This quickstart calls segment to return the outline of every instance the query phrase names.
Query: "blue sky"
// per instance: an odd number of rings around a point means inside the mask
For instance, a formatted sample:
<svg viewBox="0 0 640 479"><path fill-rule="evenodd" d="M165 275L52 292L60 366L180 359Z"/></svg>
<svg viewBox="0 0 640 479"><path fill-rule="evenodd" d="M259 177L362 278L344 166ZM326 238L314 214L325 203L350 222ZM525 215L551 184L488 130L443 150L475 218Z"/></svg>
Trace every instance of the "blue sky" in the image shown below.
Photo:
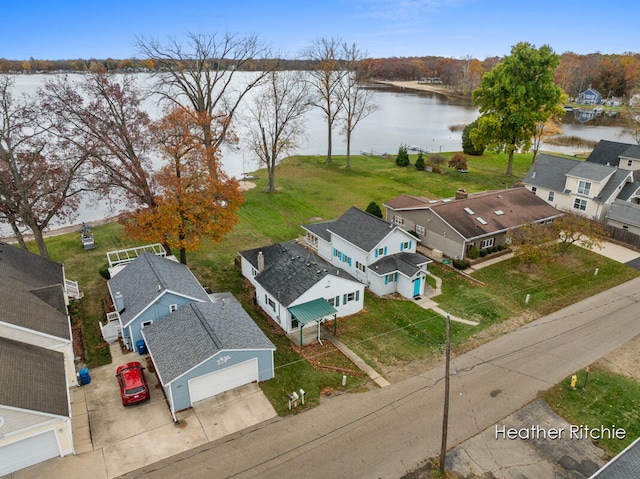
<svg viewBox="0 0 640 479"><path fill-rule="evenodd" d="M548 44L558 53L571 51L582 54L596 52L609 53L640 52L640 35L638 31L640 4L637 0L615 0L608 2L561 0L341 0L153 0L0 0L2 15L0 30L0 58L15 59L129 58L141 56L134 45L136 35L162 40L168 36L179 38L186 32L203 33L224 32L254 34L285 56L294 57L314 40L323 37L335 37L354 43L371 57L442 56L461 58L469 55L481 59L509 54L512 45L525 40L537 46Z"/></svg>

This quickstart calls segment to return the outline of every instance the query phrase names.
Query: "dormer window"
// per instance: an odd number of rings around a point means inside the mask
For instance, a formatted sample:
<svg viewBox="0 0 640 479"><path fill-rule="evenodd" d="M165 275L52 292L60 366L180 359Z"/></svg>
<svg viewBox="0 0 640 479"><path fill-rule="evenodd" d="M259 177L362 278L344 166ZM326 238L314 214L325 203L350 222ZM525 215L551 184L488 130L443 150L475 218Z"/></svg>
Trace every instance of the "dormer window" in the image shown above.
<svg viewBox="0 0 640 479"><path fill-rule="evenodd" d="M172 313L178 309L178 305L176 304L170 304L169 307L169 312Z"/></svg>
<svg viewBox="0 0 640 479"><path fill-rule="evenodd" d="M583 195L585 196L589 196L591 186L591 182L588 182L583 180L579 180L578 185L577 194Z"/></svg>

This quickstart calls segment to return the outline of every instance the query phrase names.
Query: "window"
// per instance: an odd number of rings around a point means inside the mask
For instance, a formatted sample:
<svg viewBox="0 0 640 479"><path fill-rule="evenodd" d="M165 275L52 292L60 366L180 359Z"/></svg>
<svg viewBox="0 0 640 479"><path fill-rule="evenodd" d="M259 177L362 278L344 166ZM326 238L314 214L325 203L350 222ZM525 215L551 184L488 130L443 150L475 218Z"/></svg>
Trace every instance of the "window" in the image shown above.
<svg viewBox="0 0 640 479"><path fill-rule="evenodd" d="M152 324L154 322L150 320L149 321L145 321L141 323L141 329L143 329L148 326Z"/></svg>
<svg viewBox="0 0 640 479"><path fill-rule="evenodd" d="M176 304L173 304L169 305L169 312L171 313L177 310L178 309L178 305Z"/></svg>
<svg viewBox="0 0 640 479"><path fill-rule="evenodd" d="M553 202L554 201L555 193L556 192L550 191L548 194L548 200L549 202Z"/></svg>
<svg viewBox="0 0 640 479"><path fill-rule="evenodd" d="M536 194L537 190L537 187L533 186L531 188L531 192L535 194Z"/></svg>
<svg viewBox="0 0 640 479"><path fill-rule="evenodd" d="M274 312L276 309L275 302L271 299L269 297L268 302L269 306L273 309Z"/></svg>
<svg viewBox="0 0 640 479"><path fill-rule="evenodd" d="M578 183L578 188L577 192L578 194L588 196L590 192L591 184L590 182L585 182L587 181L580 180Z"/></svg>
<svg viewBox="0 0 640 479"><path fill-rule="evenodd" d="M495 238L489 238L481 241L481 249L483 249L491 247L495 244L494 243Z"/></svg>
<svg viewBox="0 0 640 479"><path fill-rule="evenodd" d="M416 224L415 227L415 232L420 235L423 236L424 236L426 232L425 227Z"/></svg>
<svg viewBox="0 0 640 479"><path fill-rule="evenodd" d="M292 329L295 329L299 327L299 323L297 319L293 318L292 317L291 325Z"/></svg>
<svg viewBox="0 0 640 479"><path fill-rule="evenodd" d="M404 218L400 216L396 215L394 215L394 223L400 225L404 225Z"/></svg>
<svg viewBox="0 0 640 479"><path fill-rule="evenodd" d="M359 291L355 291L357 292L348 293L343 295L343 304L347 304L348 302L355 301L353 300L358 301L359 299Z"/></svg>
<svg viewBox="0 0 640 479"><path fill-rule="evenodd" d="M623 224L622 229L627 230L629 229L629 226L625 225L624 226Z"/></svg>
<svg viewBox="0 0 640 479"><path fill-rule="evenodd" d="M587 202L585 199L577 198L576 198L574 202L573 208L576 209L583 211L585 211L587 206Z"/></svg>
<svg viewBox="0 0 640 479"><path fill-rule="evenodd" d="M318 247L318 237L307 232L306 238L307 244L316 248Z"/></svg>
<svg viewBox="0 0 640 479"><path fill-rule="evenodd" d="M364 272L366 272L366 268L365 265L357 261L356 262L356 268L361 271Z"/></svg>
<svg viewBox="0 0 640 479"><path fill-rule="evenodd" d="M375 250L375 257L384 256L386 253L387 248L386 247L382 247Z"/></svg>
<svg viewBox="0 0 640 479"><path fill-rule="evenodd" d="M334 306L335 300L334 298L330 298L326 300L331 306Z"/></svg>
<svg viewBox="0 0 640 479"><path fill-rule="evenodd" d="M411 243L410 241L405 241L407 242L402 242L400 246L400 251L403 251L410 248L412 244Z"/></svg>
<svg viewBox="0 0 640 479"><path fill-rule="evenodd" d="M633 161L634 160L630 159L627 162L627 166L630 167L634 166L633 165Z"/></svg>
<svg viewBox="0 0 640 479"><path fill-rule="evenodd" d="M396 282L397 280L397 272L393 273L391 273L386 275L385 278L385 284L387 284L390 282Z"/></svg>

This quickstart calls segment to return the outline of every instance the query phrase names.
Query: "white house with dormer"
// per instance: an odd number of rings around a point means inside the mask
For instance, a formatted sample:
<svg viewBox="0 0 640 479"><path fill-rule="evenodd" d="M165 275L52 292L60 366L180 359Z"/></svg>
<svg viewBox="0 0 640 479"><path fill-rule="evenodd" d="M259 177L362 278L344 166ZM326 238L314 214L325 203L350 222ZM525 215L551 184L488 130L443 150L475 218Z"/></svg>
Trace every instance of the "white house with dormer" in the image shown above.
<svg viewBox="0 0 640 479"><path fill-rule="evenodd" d="M306 242L319 256L363 283L375 294L381 296L397 293L407 298L417 297L424 293L427 264L432 261L416 252L417 238L396 225L354 207L352 207L338 219L302 226L306 233Z"/></svg>

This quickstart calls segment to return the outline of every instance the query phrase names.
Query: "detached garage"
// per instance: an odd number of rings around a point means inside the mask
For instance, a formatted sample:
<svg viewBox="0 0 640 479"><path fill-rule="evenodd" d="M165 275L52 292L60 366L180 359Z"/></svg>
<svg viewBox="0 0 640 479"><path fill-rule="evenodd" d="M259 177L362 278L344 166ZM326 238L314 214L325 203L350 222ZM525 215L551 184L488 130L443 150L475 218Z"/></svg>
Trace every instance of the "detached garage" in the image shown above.
<svg viewBox="0 0 640 479"><path fill-rule="evenodd" d="M0 383L0 477L43 461L73 453L69 397L65 372L65 359L62 353L32 345L0 337L0 368L2 379Z"/></svg>
<svg viewBox="0 0 640 479"><path fill-rule="evenodd" d="M275 347L230 293L211 294L212 302L187 304L143 329L142 334L173 413L191 407L194 403L252 382L269 380L274 377L274 367L273 354Z"/></svg>

